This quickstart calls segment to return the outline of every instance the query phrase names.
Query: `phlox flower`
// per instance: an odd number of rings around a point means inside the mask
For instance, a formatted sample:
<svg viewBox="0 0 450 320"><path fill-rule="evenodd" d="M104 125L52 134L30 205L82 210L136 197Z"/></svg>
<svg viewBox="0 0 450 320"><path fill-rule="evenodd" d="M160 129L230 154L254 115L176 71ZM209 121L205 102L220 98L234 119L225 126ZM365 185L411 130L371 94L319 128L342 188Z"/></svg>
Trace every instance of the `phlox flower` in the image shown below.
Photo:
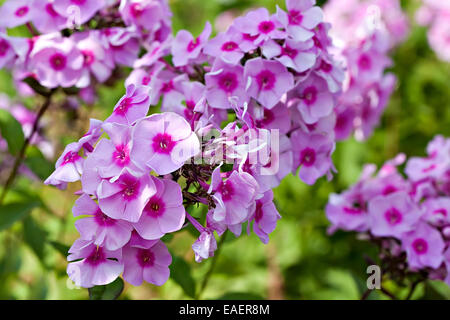
<svg viewBox="0 0 450 320"><path fill-rule="evenodd" d="M267 244L269 240L269 234L274 231L276 226L277 220L281 218L273 202L273 193L270 189L269 191L265 192L262 197L256 200L256 204L254 207L254 211L251 215L250 220L253 220L253 231L260 239L264 244Z"/></svg>
<svg viewBox="0 0 450 320"><path fill-rule="evenodd" d="M223 60L224 62L235 65L239 63L239 62L244 55L244 51L240 48L239 43L236 39L238 31L231 27L227 32L220 33L212 39L208 41L204 48L204 53L213 57L219 58Z"/></svg>
<svg viewBox="0 0 450 320"><path fill-rule="evenodd" d="M39 32L44 33L56 32L68 27L68 21L67 17L61 15L55 10L53 1L43 1L35 0L33 3L33 9L40 14L34 14L31 20L33 24Z"/></svg>
<svg viewBox="0 0 450 320"><path fill-rule="evenodd" d="M13 28L30 22L37 13L34 9L33 4L34 0L8 0L3 3L0 8L0 17L2 17L0 24L0 28Z"/></svg>
<svg viewBox="0 0 450 320"><path fill-rule="evenodd" d="M200 262L210 257L214 256L214 253L217 248L217 243L212 230L205 228L201 233L199 237L192 246L195 256L195 261Z"/></svg>
<svg viewBox="0 0 450 320"><path fill-rule="evenodd" d="M67 145L62 154L56 162L55 166L55 170L44 182L44 184L48 184L58 186L64 189L67 182L74 182L79 180L81 175L83 171L83 166L84 160L79 154L80 146L78 142L74 142Z"/></svg>
<svg viewBox="0 0 450 320"><path fill-rule="evenodd" d="M89 20L101 9L105 6L105 0L53 0L53 7L56 12L62 16L66 17L69 19L74 19L73 23L76 25L80 25L85 23Z"/></svg>

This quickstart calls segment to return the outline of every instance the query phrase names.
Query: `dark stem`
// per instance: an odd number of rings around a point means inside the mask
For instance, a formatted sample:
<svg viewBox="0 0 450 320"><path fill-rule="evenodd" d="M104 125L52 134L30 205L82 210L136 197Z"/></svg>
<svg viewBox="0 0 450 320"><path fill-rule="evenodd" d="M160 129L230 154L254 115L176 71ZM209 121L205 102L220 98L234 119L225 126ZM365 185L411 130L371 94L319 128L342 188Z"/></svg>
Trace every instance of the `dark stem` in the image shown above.
<svg viewBox="0 0 450 320"><path fill-rule="evenodd" d="M33 124L32 130L29 136L25 140L18 155L17 156L10 174L8 178L0 195L0 205L2 204L6 196L9 189L14 181L20 166L24 160L26 151L29 145L32 138L37 131L39 127L39 122L44 113L46 112L51 102L51 95L49 95L40 109Z"/></svg>
<svg viewBox="0 0 450 320"><path fill-rule="evenodd" d="M398 298L393 294L383 287L380 288L380 289L382 293L383 293L387 296L393 300L398 300Z"/></svg>
<svg viewBox="0 0 450 320"><path fill-rule="evenodd" d="M226 230L223 234L219 241L217 245L217 249L213 257L209 268L204 278L200 288L196 295L196 300L200 299L201 295L204 291L214 270L219 255L224 242L228 232L228 230Z"/></svg>
<svg viewBox="0 0 450 320"><path fill-rule="evenodd" d="M407 296L405 299L406 300L410 300L418 284L422 282L422 279L421 279L414 281Z"/></svg>
<svg viewBox="0 0 450 320"><path fill-rule="evenodd" d="M370 289L367 289L363 294L360 299L361 300L366 300L372 292L374 290Z"/></svg>

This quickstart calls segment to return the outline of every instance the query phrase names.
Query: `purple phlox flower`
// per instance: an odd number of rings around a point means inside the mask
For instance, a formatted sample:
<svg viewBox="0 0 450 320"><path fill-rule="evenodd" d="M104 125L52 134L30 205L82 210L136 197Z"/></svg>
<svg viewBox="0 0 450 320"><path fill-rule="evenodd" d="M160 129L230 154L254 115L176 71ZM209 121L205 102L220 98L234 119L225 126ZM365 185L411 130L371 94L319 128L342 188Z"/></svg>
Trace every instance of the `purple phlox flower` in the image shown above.
<svg viewBox="0 0 450 320"><path fill-rule="evenodd" d="M187 75L184 73L179 75L169 70L163 70L159 72L152 82L152 89L153 97L152 95L151 105L157 105L162 96L162 102L161 106L163 110L167 110L179 107L184 99L183 92L183 83L188 81Z"/></svg>
<svg viewBox="0 0 450 320"><path fill-rule="evenodd" d="M184 223L185 219L185 210L183 204L183 198L180 186L174 181L166 179L159 179L155 177L151 177L156 187L156 192L148 201L138 222L134 223L133 225L135 229L142 238L149 240L153 240L161 238L164 234L180 230Z"/></svg>
<svg viewBox="0 0 450 320"><path fill-rule="evenodd" d="M13 28L27 23L31 21L37 13L34 9L33 0L8 0L3 3L0 8L0 17L2 17L0 24L0 28Z"/></svg>
<svg viewBox="0 0 450 320"><path fill-rule="evenodd" d="M141 285L143 281L159 286L163 284L168 280L170 273L168 266L172 263L172 258L166 246L162 241L159 241L154 244L146 248L142 248L141 246L135 246L129 245L123 248L123 253L124 269L123 276L125 281L135 286Z"/></svg>
<svg viewBox="0 0 450 320"><path fill-rule="evenodd" d="M424 222L420 222L412 231L403 235L402 239L402 245L407 254L407 258L410 268L415 269L421 269L425 267L429 267L436 269L440 266L443 261L443 255L445 247L445 244L439 231Z"/></svg>
<svg viewBox="0 0 450 320"><path fill-rule="evenodd" d="M291 124L291 120L288 109L285 103L281 102L277 103L272 109L268 109L258 104L253 100L249 104L248 112L252 117L255 123L256 127L260 128L271 129L278 129L281 134L286 134L290 130Z"/></svg>
<svg viewBox="0 0 450 320"><path fill-rule="evenodd" d="M53 1L46 1L34 0L32 9L39 13L32 16L31 21L38 31L42 33L47 33L59 31L67 28L68 24L68 20L66 16L62 16L55 10Z"/></svg>
<svg viewBox="0 0 450 320"><path fill-rule="evenodd" d="M80 198L78 198L72 210L75 217L83 216L87 216L76 221L75 226L80 234L80 238L84 240L92 240L95 245L103 247L109 250L116 250L121 248L129 241L131 236L132 226L129 222L122 220L115 220L105 215L98 206L98 204L87 195L83 194Z"/></svg>
<svg viewBox="0 0 450 320"><path fill-rule="evenodd" d="M321 56L321 59L317 61L315 69L316 74L326 80L328 85L329 90L333 93L335 93L341 90L343 82L345 78L345 74L343 68L330 59L327 59L323 56Z"/></svg>
<svg viewBox="0 0 450 320"><path fill-rule="evenodd" d="M376 197L369 201L368 207L370 223L370 231L376 236L390 236L401 239L402 234L412 230L421 217L421 213L416 205L412 201L409 195L406 192L400 191L383 196Z"/></svg>
<svg viewBox="0 0 450 320"><path fill-rule="evenodd" d="M64 38L54 34L49 34L40 37L35 41L34 46L30 54L29 62L28 66L30 71L35 74L37 79L42 85L50 88L54 88L59 86L66 87L70 87L76 85L81 76L84 63L84 59L82 53L75 47L75 43L70 38Z"/></svg>
<svg viewBox="0 0 450 320"><path fill-rule="evenodd" d="M81 25L85 23L89 20L101 9L105 6L105 0L53 0L53 7L56 12L62 16L66 17L69 19L73 19L72 23L76 26Z"/></svg>
<svg viewBox="0 0 450 320"><path fill-rule="evenodd" d="M212 39L208 41L204 48L204 53L214 57L222 59L224 62L235 65L239 63L239 62L244 55L244 51L240 48L239 43L236 39L238 35L238 31L233 28L229 28L227 32L220 33Z"/></svg>
<svg viewBox="0 0 450 320"><path fill-rule="evenodd" d="M80 50L84 58L84 66L82 78L82 82L89 85L90 81L90 73L92 73L99 82L105 82L110 76L114 67L114 62L111 54L102 44L100 38L100 33L96 29L88 32L78 32L73 35L73 39L76 43L76 47ZM85 85L81 87L87 86Z"/></svg>
<svg viewBox="0 0 450 320"><path fill-rule="evenodd" d="M176 106L173 106L166 111L176 112L178 114L184 117L187 121L191 122L197 118L194 118L194 113L198 104L204 102L205 91L205 87L202 83L195 81L190 82L185 82L182 84L183 90L184 100L184 104L180 104Z"/></svg>
<svg viewBox="0 0 450 320"><path fill-rule="evenodd" d="M440 227L447 225L450 225L450 197L437 197L439 198L427 199L422 205L422 209L424 212L424 219L431 224L435 226Z"/></svg>
<svg viewBox="0 0 450 320"><path fill-rule="evenodd" d="M122 219L131 222L137 222L139 219L148 201L157 191L153 181L149 175L145 174L139 177L134 176L126 167L120 176L116 178L108 180L105 179L100 182L97 189L97 193L99 206L103 213L114 219Z"/></svg>
<svg viewBox="0 0 450 320"><path fill-rule="evenodd" d="M258 198L254 207L254 211L251 215L250 220L253 221L253 230L263 243L267 244L269 240L269 234L274 231L276 226L277 220L281 218L273 202L273 193L270 189L262 195L262 197Z"/></svg>
<svg viewBox="0 0 450 320"><path fill-rule="evenodd" d="M160 1L146 0L123 0L120 4L119 11L124 21L128 25L132 25L136 26L145 33L147 33L159 27L164 14L164 11Z"/></svg>
<svg viewBox="0 0 450 320"><path fill-rule="evenodd" d="M439 58L444 61L450 62L450 23L448 22L450 17L450 10L446 12L441 12L433 22L428 32L428 40L431 47L436 53Z"/></svg>
<svg viewBox="0 0 450 320"><path fill-rule="evenodd" d="M160 62L155 62L151 67L145 68L138 68L133 70L130 74L125 81L125 86L127 87L132 84L144 86L148 86L152 88L155 80L160 71L164 70L164 64Z"/></svg>
<svg viewBox="0 0 450 320"><path fill-rule="evenodd" d="M336 116L336 123L334 129L335 137L337 141L345 140L350 136L353 131L356 114L355 110L344 105L339 105L335 108Z"/></svg>
<svg viewBox="0 0 450 320"><path fill-rule="evenodd" d="M180 30L177 34L172 43L171 51L173 58L173 62L176 67L184 66L191 60L196 59L200 54L203 48L207 42L209 37L211 33L212 28L210 23L206 22L204 29L200 35L194 39L191 33L185 30Z"/></svg>
<svg viewBox="0 0 450 320"><path fill-rule="evenodd" d="M325 210L327 218L329 219L332 224L332 228L345 230L363 232L368 230L369 226L369 219L366 206L366 195L360 192L358 184L341 194L336 194L332 193L329 197L329 200Z"/></svg>
<svg viewBox="0 0 450 320"><path fill-rule="evenodd" d="M16 53L13 47L11 42L11 38L6 34L0 32L0 68L10 67L14 64L16 56Z"/></svg>
<svg viewBox="0 0 450 320"><path fill-rule="evenodd" d="M80 138L78 142L80 146L84 149L85 153L93 152L94 148L94 144L95 145L102 134L102 126L103 122L99 120L95 119L90 119L90 126L88 132L85 133L82 138Z"/></svg>
<svg viewBox="0 0 450 320"><path fill-rule="evenodd" d="M102 34L104 35L106 43L104 46L109 50L113 57L115 62L122 65L133 67L134 64L138 56L140 50L140 46L139 41L134 31L128 29L117 27L102 30Z"/></svg>
<svg viewBox="0 0 450 320"><path fill-rule="evenodd" d="M320 118L325 117L331 114L335 105L335 101L332 93L329 91L328 86L325 80L317 75L311 74L307 79L299 84L290 94L290 96L297 98L297 103L293 105L297 108L306 124L312 124L317 122Z"/></svg>
<svg viewBox="0 0 450 320"><path fill-rule="evenodd" d="M154 65L162 58L170 53L170 49L171 41L165 41L161 43L159 42L155 42L151 43L147 49L147 53L137 60L136 60L134 64L134 68L149 67Z"/></svg>
<svg viewBox="0 0 450 320"><path fill-rule="evenodd" d="M289 37L290 37L297 41L306 41L314 36L313 30L317 25L323 21L323 13L320 7L315 6L315 0L304 0L300 1L296 0L286 0L287 13L277 6L277 18L285 29Z"/></svg>
<svg viewBox="0 0 450 320"><path fill-rule="evenodd" d="M272 39L283 39L286 37L285 32L281 30L282 25L275 15L270 15L267 9L263 8L258 8L260 9L253 10L247 13L245 16L236 18L233 24L234 27L241 32L247 34L251 36L258 36L254 41L258 45L267 40Z"/></svg>
<svg viewBox="0 0 450 320"><path fill-rule="evenodd" d="M126 93L118 102L114 108L112 115L105 120L105 123L109 122L113 122L121 124L131 125L137 120L146 116L149 109L151 100L149 94L150 89L146 86L136 86L132 84L126 88Z"/></svg>
<svg viewBox="0 0 450 320"><path fill-rule="evenodd" d="M244 72L244 77L250 84L248 88L249 95L255 99L266 108L271 109L279 102L283 95L294 87L294 80L292 75L279 61L268 61L261 58L254 58L246 62Z"/></svg>
<svg viewBox="0 0 450 320"><path fill-rule="evenodd" d="M316 54L313 52L314 40L309 40L305 42L298 42L287 38L282 46L272 40L266 41L262 47L262 52L265 57L269 59L275 59L282 63L285 67L293 69L300 73L304 72L312 68L316 62Z"/></svg>
<svg viewBox="0 0 450 320"><path fill-rule="evenodd" d="M328 136L320 134L309 134L300 129L293 132L291 136L291 140L294 158L293 173L295 173L300 167L298 175L302 181L310 185L314 184L317 179L326 174L333 168L332 164L331 155L335 147L334 141Z"/></svg>
<svg viewBox="0 0 450 320"><path fill-rule="evenodd" d="M68 182L74 182L79 180L81 175L83 171L83 165L84 159L79 155L80 145L76 142L68 144L60 157L56 162L55 166L55 170L44 182L44 184L58 186L65 188L65 184Z"/></svg>
<svg viewBox="0 0 450 320"><path fill-rule="evenodd" d="M192 246L192 248L195 254L195 261L199 263L203 260L208 258L214 256L214 253L217 248L217 243L213 231L207 228L204 228L199 237Z"/></svg>
<svg viewBox="0 0 450 320"><path fill-rule="evenodd" d="M171 112L160 114L155 114L141 120L136 125L133 134L133 147L131 151L131 157L143 167L147 166L154 170L161 175L170 173L180 168L184 162L198 154L200 150L200 145L198 137L193 133L189 124L183 117Z"/></svg>
<svg viewBox="0 0 450 320"><path fill-rule="evenodd" d="M241 105L247 101L248 97L246 91L246 83L243 76L244 70L243 66L227 64L220 59L216 59L216 60L211 71L205 75L206 91L206 98L208 102L213 108L224 109L228 109L233 108L233 103Z"/></svg>
<svg viewBox="0 0 450 320"><path fill-rule="evenodd" d="M212 177L210 191L216 204L213 215L213 219L218 222L224 223L228 226L239 224L247 220L250 213L249 211L254 204L258 189L258 184L252 176L244 172L233 171L229 177L223 182L220 172L220 166L214 170Z"/></svg>
<svg viewBox="0 0 450 320"><path fill-rule="evenodd" d="M67 273L70 279L75 282L76 285L86 288L101 285L105 285L112 282L121 274L124 269L122 262L122 249L112 251L96 245L91 241L77 239L69 250L69 255L67 259L71 262L67 267Z"/></svg>

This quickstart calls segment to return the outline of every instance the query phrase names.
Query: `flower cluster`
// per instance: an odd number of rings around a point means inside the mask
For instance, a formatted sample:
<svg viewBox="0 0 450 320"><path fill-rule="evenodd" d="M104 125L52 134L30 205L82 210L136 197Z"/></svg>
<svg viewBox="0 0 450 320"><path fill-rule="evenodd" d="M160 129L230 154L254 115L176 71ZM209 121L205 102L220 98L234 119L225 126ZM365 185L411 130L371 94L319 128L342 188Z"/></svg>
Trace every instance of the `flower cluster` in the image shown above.
<svg viewBox="0 0 450 320"><path fill-rule="evenodd" d="M91 128L79 141L69 144L57 162L55 171L45 182L62 188L69 182L81 180L82 188L73 211L76 216L89 216L77 221L76 226L81 235L70 250L68 273L75 282L84 287L108 283L121 274L128 283L138 285L145 281L158 285L164 283L169 275L170 255L161 239L165 234L175 232L190 224L198 230L199 237L192 246L197 262L213 256L217 246L215 232L219 237L227 230L239 237L245 224L247 233L253 232L266 244L280 217L273 202L273 190L288 173L297 174L306 184L314 184L322 175L330 178L334 168L331 157L335 147L334 129L336 118L335 109L344 73L329 52L331 41L327 34L331 26L324 22L322 11L313 0L286 0L287 11L278 8L274 15L262 7L235 19L228 29L210 39L212 28L209 22L197 37L185 30L160 41L154 40L143 55L133 64L134 69L126 80L126 92L105 121L91 120ZM204 206L206 214L196 219L185 210L195 206ZM151 106L160 105L162 113L147 115Z"/></svg>
<svg viewBox="0 0 450 320"><path fill-rule="evenodd" d="M407 275L412 274L427 278L445 280L450 286L450 143L450 139L437 135L427 146L427 158L413 157L406 162L405 171L406 179L397 168L405 161L405 156L401 154L383 165L376 175L375 165L367 165L357 183L341 194L331 194L325 213L332 224L330 232L339 229L358 232L362 237L368 239L380 246L382 267L394 277L401 280Z"/></svg>
<svg viewBox="0 0 450 320"><path fill-rule="evenodd" d="M418 23L425 26L429 26L428 35L428 40L431 47L436 53L439 58L444 61L450 62L450 4L448 1L430 0L422 0L423 4L416 14L416 19Z"/></svg>
<svg viewBox="0 0 450 320"><path fill-rule="evenodd" d="M332 37L347 70L344 85L344 92L339 98L335 133L338 140L347 139L354 131L356 139L363 140L371 136L374 129L378 124L396 84L396 77L391 73L385 73L386 69L391 66L392 62L388 55L390 50L406 38L409 28L407 18L402 11L398 0L373 0L369 1L351 0L337 0L327 2L324 10L327 20L333 24Z"/></svg>
<svg viewBox="0 0 450 320"><path fill-rule="evenodd" d="M84 88L86 100L90 101L89 94L97 83L104 83L116 77L116 69L122 66L132 67L138 56L141 48L149 47L152 42L165 40L170 34L170 11L165 0L127 0L117 1L95 0L8 0L0 8L0 16L9 18L0 20L0 68L8 68L12 70L15 80L20 81L27 78L35 79L45 88L70 87ZM33 35L32 39L8 36L5 29L20 26L25 24ZM27 87L17 87L27 92Z"/></svg>

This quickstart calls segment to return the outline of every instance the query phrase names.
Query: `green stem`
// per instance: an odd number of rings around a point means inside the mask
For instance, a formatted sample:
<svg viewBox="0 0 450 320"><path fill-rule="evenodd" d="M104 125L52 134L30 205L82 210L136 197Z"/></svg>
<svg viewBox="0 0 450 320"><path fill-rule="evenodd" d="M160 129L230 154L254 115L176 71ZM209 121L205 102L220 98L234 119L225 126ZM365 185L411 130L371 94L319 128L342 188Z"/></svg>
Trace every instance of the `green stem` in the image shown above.
<svg viewBox="0 0 450 320"><path fill-rule="evenodd" d="M35 120L33 126L32 130L30 134L25 140L14 163L13 167L9 176L0 195L0 205L2 204L6 196L8 191L13 183L17 174L19 168L25 158L25 154L30 142L34 135L37 131L39 127L39 122L44 113L46 112L51 102L51 95L46 97L45 102L39 110Z"/></svg>
<svg viewBox="0 0 450 320"><path fill-rule="evenodd" d="M211 262L210 266L204 278L199 290L196 295L196 299L199 300L207 285L213 273L217 260L226 237L228 232L228 230L226 230L223 234L219 241L217 245L217 250L216 250Z"/></svg>

